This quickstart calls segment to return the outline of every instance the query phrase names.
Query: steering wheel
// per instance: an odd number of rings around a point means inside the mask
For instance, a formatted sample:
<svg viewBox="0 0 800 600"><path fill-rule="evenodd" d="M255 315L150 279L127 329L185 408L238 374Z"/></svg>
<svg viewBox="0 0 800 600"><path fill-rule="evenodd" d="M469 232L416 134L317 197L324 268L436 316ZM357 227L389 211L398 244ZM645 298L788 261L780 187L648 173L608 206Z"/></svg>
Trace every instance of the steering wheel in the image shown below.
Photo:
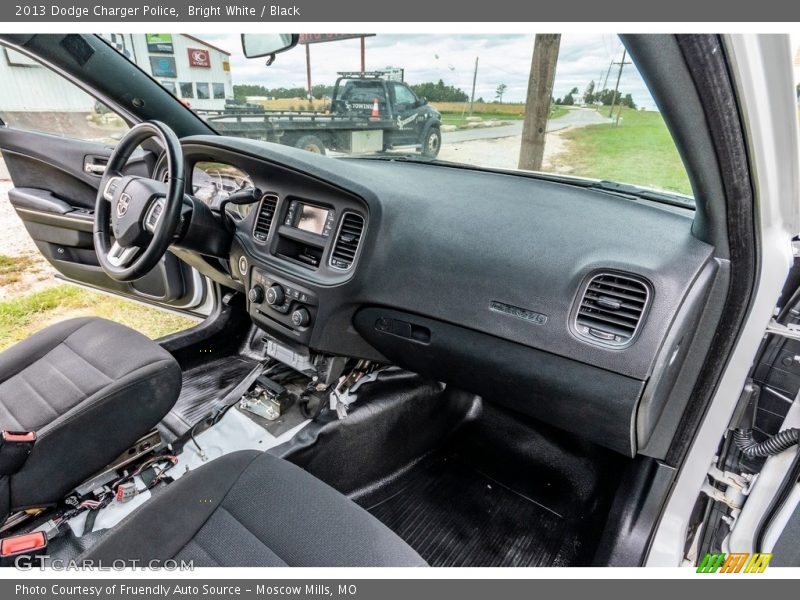
<svg viewBox="0 0 800 600"><path fill-rule="evenodd" d="M184 193L184 159L179 139L169 127L159 121L146 121L132 127L120 141L110 156L96 198L93 234L95 249L101 268L113 279L126 282L141 278L157 265L168 249L179 224ZM164 149L167 165L167 183L139 176L123 175L123 170L134 150L149 137L157 137Z"/></svg>

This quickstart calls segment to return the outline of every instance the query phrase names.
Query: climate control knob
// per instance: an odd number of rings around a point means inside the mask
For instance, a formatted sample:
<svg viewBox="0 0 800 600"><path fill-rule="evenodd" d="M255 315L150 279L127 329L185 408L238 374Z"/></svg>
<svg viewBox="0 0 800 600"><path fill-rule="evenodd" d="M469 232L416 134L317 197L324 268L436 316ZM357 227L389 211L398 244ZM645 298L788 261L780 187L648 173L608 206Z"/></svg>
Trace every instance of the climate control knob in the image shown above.
<svg viewBox="0 0 800 600"><path fill-rule="evenodd" d="M248 294L248 298L251 303L258 304L262 303L264 300L264 289L259 285L255 285L249 290Z"/></svg>
<svg viewBox="0 0 800 600"><path fill-rule="evenodd" d="M292 312L291 317L292 322L294 326L299 327L303 327L307 326L310 322L310 315L307 309L302 307L300 307Z"/></svg>
<svg viewBox="0 0 800 600"><path fill-rule="evenodd" d="M285 298L283 287L279 284L274 284L267 290L266 295L266 300L269 305L274 306L278 306L283 305Z"/></svg>

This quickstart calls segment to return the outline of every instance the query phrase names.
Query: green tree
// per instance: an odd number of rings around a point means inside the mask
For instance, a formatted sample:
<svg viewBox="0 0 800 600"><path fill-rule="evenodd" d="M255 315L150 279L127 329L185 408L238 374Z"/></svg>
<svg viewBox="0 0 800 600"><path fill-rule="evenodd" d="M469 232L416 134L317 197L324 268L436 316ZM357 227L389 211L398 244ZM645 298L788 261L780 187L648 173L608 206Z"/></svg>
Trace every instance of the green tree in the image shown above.
<svg viewBox="0 0 800 600"><path fill-rule="evenodd" d="M265 96L269 95L266 88L261 85L243 84L233 85L234 99L244 101L247 96Z"/></svg>
<svg viewBox="0 0 800 600"><path fill-rule="evenodd" d="M621 96L619 92L616 93L616 97L614 90L604 89L596 98L605 106L609 106L613 103L614 104L618 104Z"/></svg>
<svg viewBox="0 0 800 600"><path fill-rule="evenodd" d="M312 86L312 94L315 99L321 99L326 96L331 98L333 91L333 86L331 86L320 84Z"/></svg>
<svg viewBox="0 0 800 600"><path fill-rule="evenodd" d="M587 86L584 92L583 97L583 102L586 104L593 104L595 100L595 81L591 80Z"/></svg>
<svg viewBox="0 0 800 600"><path fill-rule="evenodd" d="M498 101L498 102L502 103L502 99L507 89L507 85L504 83L500 83L502 84L499 84L496 90L495 95Z"/></svg>
<svg viewBox="0 0 800 600"><path fill-rule="evenodd" d="M574 105L575 101L574 100L574 95L578 93L578 88L576 87L571 90L563 99L563 104L566 105L570 106Z"/></svg>
<svg viewBox="0 0 800 600"><path fill-rule="evenodd" d="M628 93L620 100L620 104L631 109L636 110L636 105L630 93Z"/></svg>
<svg viewBox="0 0 800 600"><path fill-rule="evenodd" d="M465 102L469 100L469 96L462 90L451 85L446 85L441 78L437 83L427 82L410 86L417 96L422 97L434 102Z"/></svg>

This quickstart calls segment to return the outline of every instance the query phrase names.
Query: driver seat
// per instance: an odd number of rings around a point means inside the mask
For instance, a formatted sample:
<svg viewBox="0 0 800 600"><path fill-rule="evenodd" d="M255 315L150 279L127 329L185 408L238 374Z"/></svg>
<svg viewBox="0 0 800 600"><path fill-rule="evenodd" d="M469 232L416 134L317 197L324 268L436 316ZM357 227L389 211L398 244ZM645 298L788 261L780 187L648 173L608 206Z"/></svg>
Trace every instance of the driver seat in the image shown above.
<svg viewBox="0 0 800 600"><path fill-rule="evenodd" d="M176 402L181 388L181 369L171 354L143 335L122 325L98 318L76 318L53 325L0 353L0 429L4 432L35 432L36 439L32 446L20 443L22 438L4 434L0 454L0 524L12 512L29 508L51 506L63 499L74 487L110 463L158 423Z"/></svg>

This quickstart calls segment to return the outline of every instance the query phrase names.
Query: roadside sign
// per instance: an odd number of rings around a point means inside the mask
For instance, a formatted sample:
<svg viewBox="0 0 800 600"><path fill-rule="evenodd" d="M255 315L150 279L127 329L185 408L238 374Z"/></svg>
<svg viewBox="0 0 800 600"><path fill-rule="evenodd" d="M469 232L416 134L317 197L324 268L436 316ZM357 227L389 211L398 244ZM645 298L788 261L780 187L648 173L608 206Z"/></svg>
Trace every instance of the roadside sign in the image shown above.
<svg viewBox="0 0 800 600"><path fill-rule="evenodd" d="M190 67L210 68L210 54L208 50L205 49L189 48L187 50Z"/></svg>
<svg viewBox="0 0 800 600"><path fill-rule="evenodd" d="M157 34L146 34L146 40L149 53L164 54L172 54L174 51L172 34L155 33Z"/></svg>
<svg viewBox="0 0 800 600"><path fill-rule="evenodd" d="M299 44L311 44L337 41L375 36L377 34L300 34Z"/></svg>

